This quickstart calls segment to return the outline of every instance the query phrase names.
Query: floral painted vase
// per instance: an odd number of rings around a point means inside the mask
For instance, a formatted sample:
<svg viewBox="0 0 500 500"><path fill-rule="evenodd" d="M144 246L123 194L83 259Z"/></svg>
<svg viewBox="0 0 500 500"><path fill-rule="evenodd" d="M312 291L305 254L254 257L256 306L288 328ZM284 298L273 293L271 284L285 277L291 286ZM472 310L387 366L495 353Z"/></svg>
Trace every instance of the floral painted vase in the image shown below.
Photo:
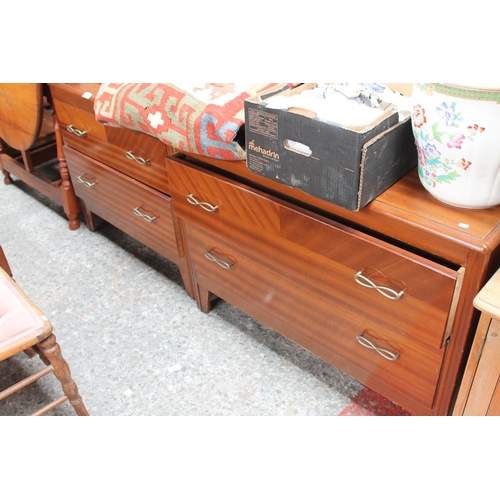
<svg viewBox="0 0 500 500"><path fill-rule="evenodd" d="M487 208L500 204L500 85L490 87L458 84L415 83L413 87L412 102L412 126L418 153L418 167L419 177L425 189L437 199L447 204L464 208Z"/></svg>

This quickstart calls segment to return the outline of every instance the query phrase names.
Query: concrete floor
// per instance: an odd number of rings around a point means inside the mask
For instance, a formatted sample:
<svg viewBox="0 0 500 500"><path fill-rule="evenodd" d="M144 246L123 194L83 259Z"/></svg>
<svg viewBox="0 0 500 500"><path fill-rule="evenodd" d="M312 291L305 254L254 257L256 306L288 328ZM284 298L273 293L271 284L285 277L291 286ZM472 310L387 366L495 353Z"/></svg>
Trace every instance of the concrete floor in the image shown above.
<svg viewBox="0 0 500 500"><path fill-rule="evenodd" d="M107 223L100 221L98 231L91 233L83 222L78 230L70 232L63 209L16 179L15 185L5 185L0 181L0 242L7 256L16 280L53 323L54 331L90 414L96 416L312 416L405 414L382 398L370 403L360 403L359 395L367 390L359 383L221 300L208 315L198 310L195 303L185 292L176 266ZM0 415L28 414L60 392L58 382L50 375L32 386L0 403ZM29 359L24 353L0 363L0 390L41 364L37 358ZM75 415L67 401L50 415Z"/></svg>

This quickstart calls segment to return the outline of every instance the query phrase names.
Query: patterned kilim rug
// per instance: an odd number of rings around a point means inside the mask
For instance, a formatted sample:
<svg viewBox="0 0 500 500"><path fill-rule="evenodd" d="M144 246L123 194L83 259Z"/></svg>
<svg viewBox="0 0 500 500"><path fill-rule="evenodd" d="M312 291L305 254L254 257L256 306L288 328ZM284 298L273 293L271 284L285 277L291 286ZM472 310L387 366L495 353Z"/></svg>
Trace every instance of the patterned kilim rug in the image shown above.
<svg viewBox="0 0 500 500"><path fill-rule="evenodd" d="M94 107L97 120L105 124L121 126L146 133L177 149L209 157L227 160L240 160L245 158L240 130L244 124L244 100L261 93L269 94L287 88L292 87L296 84L258 83L188 83L181 84L159 83L103 83L96 97Z"/></svg>

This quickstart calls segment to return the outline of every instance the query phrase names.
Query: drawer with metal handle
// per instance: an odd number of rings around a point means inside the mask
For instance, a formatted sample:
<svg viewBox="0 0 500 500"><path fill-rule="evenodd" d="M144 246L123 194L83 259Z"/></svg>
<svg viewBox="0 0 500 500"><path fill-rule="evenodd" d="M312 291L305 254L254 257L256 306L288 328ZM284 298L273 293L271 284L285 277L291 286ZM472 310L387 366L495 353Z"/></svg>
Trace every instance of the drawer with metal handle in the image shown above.
<svg viewBox="0 0 500 500"><path fill-rule="evenodd" d="M283 206L280 211L280 236L301 250L305 259L312 252L325 263L325 268L314 266L308 269L308 273L315 276L318 284L326 290L331 282L343 292L356 307L367 308L374 314L383 312L396 325L408 334L418 335L426 342L438 348L444 346L452 326L456 304L464 273L462 268L448 267L346 226L303 210Z"/></svg>
<svg viewBox="0 0 500 500"><path fill-rule="evenodd" d="M166 154L167 146L159 140L140 132L120 127L105 126L95 120L95 115L86 111L63 102L56 102L58 117L64 142L70 147L104 163L111 167L164 193L169 194L169 184L164 161Z"/></svg>
<svg viewBox="0 0 500 500"><path fill-rule="evenodd" d="M426 414L432 407L441 367L448 346L441 348L429 344L415 335L409 334L392 324L391 317L385 313L377 314L377 307L366 307L366 303L350 301L349 294L337 293L335 277L331 277L330 291L325 291L314 275L309 276L296 267L296 262L305 256L293 246L285 253L282 248L273 251L271 242L262 239L252 241L252 235L239 234L233 239L228 233L218 236L203 228L188 222L186 226L187 240L196 281L201 289L206 289L337 367L352 375L375 390L395 400L405 393L411 393L419 410ZM327 276L328 269L319 258L307 268L319 267ZM277 254L281 255L281 265L277 265Z"/></svg>
<svg viewBox="0 0 500 500"><path fill-rule="evenodd" d="M256 231L268 231L276 234L279 228L279 206L264 196L250 190L243 185L214 174L207 173L193 164L175 156L166 158L167 169L171 182L174 211L178 217L206 226L216 228L223 225L237 229L243 226Z"/></svg>
<svg viewBox="0 0 500 500"><path fill-rule="evenodd" d="M169 173L175 186L172 195L174 212L176 216L198 226L209 229L216 235L237 241L240 234L252 235L254 239L239 248L242 253L250 252L259 241L269 241L269 248L279 249L274 259L268 259L264 252L253 256L260 266L287 274L293 269L296 273L295 280L314 278L316 285L326 293L334 293L349 300L355 307L369 309L373 315L383 315L408 334L418 336L431 345L440 348L444 346L454 318L453 309L463 274L460 269L452 269L339 223L293 206L272 196L256 191L233 180L219 176L181 159L168 158ZM292 263L281 257L287 254L294 255ZM421 320L426 317L425 327Z"/></svg>
<svg viewBox="0 0 500 500"><path fill-rule="evenodd" d="M178 256L177 246L172 217L170 197L129 178L103 164L65 146L64 151L67 158L70 173L77 196L83 200L88 210L114 225L159 253L174 261Z"/></svg>

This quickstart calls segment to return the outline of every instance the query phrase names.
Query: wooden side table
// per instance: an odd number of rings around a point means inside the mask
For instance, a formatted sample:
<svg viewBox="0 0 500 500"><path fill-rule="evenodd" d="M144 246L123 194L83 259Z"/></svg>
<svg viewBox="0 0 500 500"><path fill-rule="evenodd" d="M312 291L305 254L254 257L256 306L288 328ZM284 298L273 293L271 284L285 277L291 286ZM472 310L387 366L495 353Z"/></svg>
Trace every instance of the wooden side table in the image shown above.
<svg viewBox="0 0 500 500"><path fill-rule="evenodd" d="M65 213L69 220L69 228L75 231L80 225L78 218L80 208L73 187L62 148L62 139L57 118L51 109L47 108L45 98L51 105L51 97L48 85L40 83L0 83L0 171L4 174L4 184L12 184L13 180L11 174L63 207ZM57 167L55 163L49 167L47 162L57 160Z"/></svg>
<svg viewBox="0 0 500 500"><path fill-rule="evenodd" d="M498 270L477 295L474 300L474 306L481 311L481 315L467 364L454 409L453 415L480 416L500 416L500 270Z"/></svg>

